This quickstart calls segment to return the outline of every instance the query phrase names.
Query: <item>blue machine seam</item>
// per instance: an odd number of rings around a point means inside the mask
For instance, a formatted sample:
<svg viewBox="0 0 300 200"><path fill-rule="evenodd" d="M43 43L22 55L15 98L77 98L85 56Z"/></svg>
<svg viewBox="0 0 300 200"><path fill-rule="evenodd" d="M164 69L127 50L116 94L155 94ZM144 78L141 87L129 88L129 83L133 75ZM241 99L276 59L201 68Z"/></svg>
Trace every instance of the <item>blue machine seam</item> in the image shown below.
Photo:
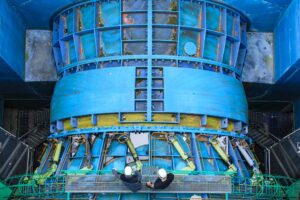
<svg viewBox="0 0 300 200"><path fill-rule="evenodd" d="M209 134L223 136L229 136L237 138L245 139L251 141L251 139L246 136L247 135L236 133L237 132L232 132L220 130L215 130L204 128L193 128L185 127L179 126L181 127L163 126L111 126L107 127L101 127L78 129L67 131L63 131L59 133L55 133L50 136L49 135L49 139L54 138L59 138L68 136L73 135L83 134L90 133L97 133L118 132L147 132L151 131L166 132L183 132L190 133L205 134Z"/></svg>
<svg viewBox="0 0 300 200"><path fill-rule="evenodd" d="M239 70L232 66L219 62L202 58L198 58L185 56L178 56L158 55L152 55L151 54L150 59L155 59L183 61L196 62L214 65L224 68L228 69L240 75L240 70ZM69 69L82 65L95 63L108 61L123 60L130 60L143 59L147 59L150 57L146 55L131 55L129 56L110 56L101 58L97 58L89 59L70 64L58 70L58 74L60 74ZM122 67L121 64L120 67Z"/></svg>

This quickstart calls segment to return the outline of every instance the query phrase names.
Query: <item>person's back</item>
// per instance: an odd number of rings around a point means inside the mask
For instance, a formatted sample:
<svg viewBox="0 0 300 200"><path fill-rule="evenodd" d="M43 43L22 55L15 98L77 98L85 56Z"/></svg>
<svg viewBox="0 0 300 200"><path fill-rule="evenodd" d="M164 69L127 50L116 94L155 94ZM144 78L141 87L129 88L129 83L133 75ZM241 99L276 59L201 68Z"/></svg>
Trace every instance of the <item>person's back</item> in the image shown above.
<svg viewBox="0 0 300 200"><path fill-rule="evenodd" d="M170 173L166 174L168 173L163 169L159 169L158 171L158 175L159 175L155 182L154 183L150 182L147 182L146 185L148 187L156 189L164 189L168 187L172 182L174 179L174 174Z"/></svg>
<svg viewBox="0 0 300 200"><path fill-rule="evenodd" d="M142 188L141 177L141 176L140 172L136 171L134 175L132 175L129 177L125 176L127 175L121 174L120 179L124 184L125 185L133 192L136 192Z"/></svg>
<svg viewBox="0 0 300 200"><path fill-rule="evenodd" d="M113 174L123 182L123 184L127 186L132 192L136 192L142 188L141 177L142 179L141 173L139 171L135 171L135 174L132 175L132 170L127 167L125 169L125 174L122 174L118 172L114 169L113 170Z"/></svg>
<svg viewBox="0 0 300 200"><path fill-rule="evenodd" d="M155 182L154 183L154 189L164 189L168 187L172 182L174 178L174 174L170 173L166 175L168 176L167 177L165 181L161 181L163 180L161 178L157 178Z"/></svg>

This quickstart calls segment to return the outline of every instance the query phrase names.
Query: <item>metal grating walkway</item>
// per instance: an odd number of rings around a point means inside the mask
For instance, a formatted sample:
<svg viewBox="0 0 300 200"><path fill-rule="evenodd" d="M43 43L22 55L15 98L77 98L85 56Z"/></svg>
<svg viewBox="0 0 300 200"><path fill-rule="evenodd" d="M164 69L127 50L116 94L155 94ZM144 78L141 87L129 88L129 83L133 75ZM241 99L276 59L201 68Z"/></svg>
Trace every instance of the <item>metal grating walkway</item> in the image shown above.
<svg viewBox="0 0 300 200"><path fill-rule="evenodd" d="M145 186L146 182L150 180L154 182L157 176L153 175L147 175L143 174L142 181L143 186L141 190L138 191L138 193L199 193L231 193L232 189L231 184L231 177L222 175L175 175L175 179L169 187L163 190L158 190L150 189ZM102 175L67 175L66 180L65 191L71 193L132 193L122 182L110 174L106 174Z"/></svg>

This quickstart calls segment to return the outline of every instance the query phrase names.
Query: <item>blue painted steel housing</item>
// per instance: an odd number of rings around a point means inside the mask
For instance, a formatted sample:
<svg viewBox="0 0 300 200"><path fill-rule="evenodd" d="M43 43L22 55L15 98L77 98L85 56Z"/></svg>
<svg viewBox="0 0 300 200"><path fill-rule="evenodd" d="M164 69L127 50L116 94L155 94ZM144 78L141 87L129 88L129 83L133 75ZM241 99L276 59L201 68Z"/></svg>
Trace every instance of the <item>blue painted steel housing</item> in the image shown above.
<svg viewBox="0 0 300 200"><path fill-rule="evenodd" d="M63 141L64 150L55 175L61 174L63 170L78 170L85 166L85 144L80 144L74 156L69 156L74 137L80 135L91 135L95 136L91 151L91 161L94 170L124 169L125 165L132 164L127 160L130 156L126 144L122 144L110 136L126 132L131 136L136 137L137 133L142 134L148 142L135 148L144 166L162 167L171 170L181 170L186 164L172 144L156 134L175 133L176 138L188 156L195 163L196 171L225 171L229 168L208 140L208 136L229 136L231 141L242 139L246 136L239 132L207 129L203 127L180 127L179 122L178 115L190 114L190 116L202 116L204 121L206 116L217 117L222 123L229 119L241 125L247 123L247 104L240 78L246 52L246 19L237 11L225 5L211 1L139 0L112 0L91 2L73 5L54 17L53 46L59 79L54 92L51 108L51 119L54 134L50 137ZM98 126L97 121L93 122L94 127L78 128L78 117L89 116L93 120L96 115L119 113L119 125ZM237 169L238 176L250 177L249 168L237 149L228 141L228 153ZM145 113L145 121L138 123L133 121L130 126L122 126L122 113ZM125 199L129 198L142 199L153 198L149 194L103 195L98 193L97 198ZM174 114L178 119L168 125L153 120L154 114ZM52 147L49 145L39 169L41 173L45 171ZM73 129L66 129L64 123L68 119ZM190 197L190 195L171 194L168 196L183 197ZM165 197L159 194L154 194L154 198ZM154 122L156 126L147 126ZM201 197L208 197L203 193Z"/></svg>
<svg viewBox="0 0 300 200"><path fill-rule="evenodd" d="M208 1L179 1L178 5L172 4L177 1L122 1L107 1L84 3L75 5L59 13L54 19L53 46L58 72L60 77L53 96L51 109L52 113L51 118L52 122L73 117L95 114L127 112L145 112L147 116L147 121L151 122L153 113L161 112L172 113L183 113L207 115L236 120L247 124L247 103L242 85L239 80L246 52L246 20L239 12L222 4ZM190 45L195 46L196 50L192 52L186 49Z"/></svg>

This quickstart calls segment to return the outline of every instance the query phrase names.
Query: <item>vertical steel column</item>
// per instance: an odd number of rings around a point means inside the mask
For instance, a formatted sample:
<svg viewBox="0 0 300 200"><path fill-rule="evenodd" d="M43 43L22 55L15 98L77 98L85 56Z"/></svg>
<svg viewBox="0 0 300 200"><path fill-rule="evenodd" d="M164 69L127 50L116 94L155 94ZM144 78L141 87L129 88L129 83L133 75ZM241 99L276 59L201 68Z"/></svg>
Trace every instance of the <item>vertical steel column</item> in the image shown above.
<svg viewBox="0 0 300 200"><path fill-rule="evenodd" d="M270 149L268 149L268 174L271 174L271 158Z"/></svg>
<svg viewBox="0 0 300 200"><path fill-rule="evenodd" d="M28 164L26 172L28 174L32 173L33 169L32 171L33 165L33 161L34 163L33 158L34 150L31 146L28 153L28 155L29 157L27 161L27 166Z"/></svg>
<svg viewBox="0 0 300 200"><path fill-rule="evenodd" d="M67 200L70 200L71 198L71 193L67 193Z"/></svg>
<svg viewBox="0 0 300 200"><path fill-rule="evenodd" d="M105 150L103 150L105 147L106 139L106 135L108 134L104 133L100 136L102 136L103 140L100 148L99 159L96 169L96 170L100 170L103 162L104 156L103 151ZM100 137L99 135L98 137Z"/></svg>
<svg viewBox="0 0 300 200"><path fill-rule="evenodd" d="M269 148L268 151L268 159L269 157L268 163L269 169L268 173L271 174L271 153Z"/></svg>
<svg viewBox="0 0 300 200"><path fill-rule="evenodd" d="M264 149L264 158L265 172L268 172L268 167L269 169L268 162L268 153L267 149Z"/></svg>
<svg viewBox="0 0 300 200"><path fill-rule="evenodd" d="M271 174L271 165L270 158L271 160L270 155L270 149L268 148L267 147L264 151L264 159L265 169L265 173Z"/></svg>
<svg viewBox="0 0 300 200"><path fill-rule="evenodd" d="M229 198L229 196L227 192L225 195L225 199L228 200Z"/></svg>
<svg viewBox="0 0 300 200"><path fill-rule="evenodd" d="M147 51L148 55L147 64L147 120L148 122L152 121L152 79L152 0L148 0L148 10L147 21Z"/></svg>
<svg viewBox="0 0 300 200"><path fill-rule="evenodd" d="M26 173L29 174L29 166L31 162L30 157L31 159L30 155L31 151L30 153L31 149L29 146L27 149L27 153L26 168Z"/></svg>
<svg viewBox="0 0 300 200"><path fill-rule="evenodd" d="M192 152L194 156L194 159L196 166L197 171L201 171L203 170L201 166L200 157L197 147L196 138L195 133L191 133L191 138Z"/></svg>

